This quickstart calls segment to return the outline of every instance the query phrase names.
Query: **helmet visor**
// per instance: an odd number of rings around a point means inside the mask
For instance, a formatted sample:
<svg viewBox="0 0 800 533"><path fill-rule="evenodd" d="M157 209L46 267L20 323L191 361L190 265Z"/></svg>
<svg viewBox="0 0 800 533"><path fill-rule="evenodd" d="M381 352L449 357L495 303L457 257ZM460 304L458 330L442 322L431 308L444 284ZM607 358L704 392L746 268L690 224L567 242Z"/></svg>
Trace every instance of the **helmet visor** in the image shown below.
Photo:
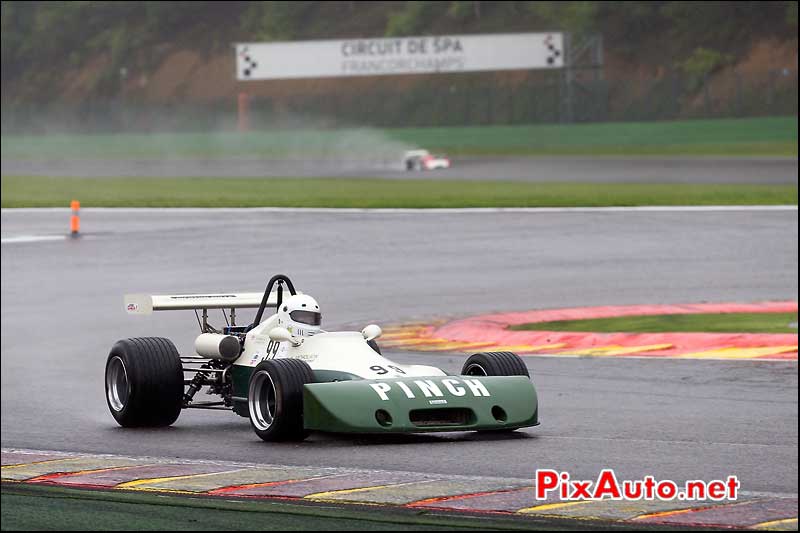
<svg viewBox="0 0 800 533"><path fill-rule="evenodd" d="M317 312L308 311L302 310L296 310L289 313L292 320L296 322L305 324L309 325L318 326L321 324L321 313Z"/></svg>

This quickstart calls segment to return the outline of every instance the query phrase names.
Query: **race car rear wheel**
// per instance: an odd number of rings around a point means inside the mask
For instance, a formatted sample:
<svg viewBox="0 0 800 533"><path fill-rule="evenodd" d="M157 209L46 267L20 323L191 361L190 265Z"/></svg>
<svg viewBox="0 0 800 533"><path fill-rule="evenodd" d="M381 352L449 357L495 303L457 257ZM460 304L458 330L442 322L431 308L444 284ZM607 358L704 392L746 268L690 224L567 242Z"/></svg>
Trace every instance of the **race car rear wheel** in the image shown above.
<svg viewBox="0 0 800 533"><path fill-rule="evenodd" d="M168 426L176 421L181 411L183 391L183 369L178 351L169 339L156 337L141 337L121 340L114 344L107 359L105 374L105 387L107 403L113 417L122 427L157 427Z"/></svg>
<svg viewBox="0 0 800 533"><path fill-rule="evenodd" d="M261 362L254 370L249 382L248 395L248 407L251 424L256 434L264 441L302 441L307 435L303 421L303 385L313 382L313 373L309 365L303 361L295 359L275 359Z"/></svg>
<svg viewBox="0 0 800 533"><path fill-rule="evenodd" d="M464 364L461 374L467 376L523 376L530 377L528 369L523 360L517 355L512 352L484 352L474 354L469 357Z"/></svg>

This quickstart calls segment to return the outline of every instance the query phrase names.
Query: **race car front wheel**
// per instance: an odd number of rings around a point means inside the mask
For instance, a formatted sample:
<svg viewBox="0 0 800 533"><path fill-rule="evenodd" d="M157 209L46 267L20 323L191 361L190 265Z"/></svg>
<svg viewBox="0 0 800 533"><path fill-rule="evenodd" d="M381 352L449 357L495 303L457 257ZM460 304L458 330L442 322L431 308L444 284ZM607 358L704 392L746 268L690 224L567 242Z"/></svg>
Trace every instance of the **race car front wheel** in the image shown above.
<svg viewBox="0 0 800 533"><path fill-rule="evenodd" d="M512 352L484 352L474 354L467 359L462 368L461 374L467 376L523 376L530 377L528 369L524 361L517 355Z"/></svg>
<svg viewBox="0 0 800 533"><path fill-rule="evenodd" d="M521 376L530 377L527 367L523 360L517 355L512 352L484 352L474 354L469 357L463 365L461 375L466 376ZM515 431L515 428L503 428L502 429L486 430L480 431L477 433L505 433Z"/></svg>
<svg viewBox="0 0 800 533"><path fill-rule="evenodd" d="M248 397L248 407L251 424L256 434L264 441L302 441L307 435L303 422L303 385L313 382L313 373L309 365L303 361L295 359L274 359L261 362L254 370L249 382Z"/></svg>
<svg viewBox="0 0 800 533"><path fill-rule="evenodd" d="M114 344L107 359L105 374L105 388L107 403L113 417L122 427L157 427L168 426L176 421L181 411L183 391L183 369L177 349L169 339L156 337L141 337L121 340Z"/></svg>

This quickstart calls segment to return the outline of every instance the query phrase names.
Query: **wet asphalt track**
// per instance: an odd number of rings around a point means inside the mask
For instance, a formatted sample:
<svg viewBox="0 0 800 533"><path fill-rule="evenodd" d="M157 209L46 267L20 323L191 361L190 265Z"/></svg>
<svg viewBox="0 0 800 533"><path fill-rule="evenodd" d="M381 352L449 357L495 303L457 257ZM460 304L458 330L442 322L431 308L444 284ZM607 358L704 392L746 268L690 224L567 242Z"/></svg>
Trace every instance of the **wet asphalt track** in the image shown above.
<svg viewBox="0 0 800 533"><path fill-rule="evenodd" d="M77 240L2 244L2 446L170 457L239 460L279 464L339 466L524 478L539 468L568 469L574 478L594 478L602 467L615 467L620 477L637 478L648 474L678 480L740 475L743 490L797 494L797 364L788 362L649 360L527 357L540 397L542 426L503 436L459 434L381 438L314 436L304 444L265 445L252 432L247 421L229 413L186 411L172 429L131 431L118 428L108 413L103 394L103 367L110 344L124 336L161 335L173 338L181 351L189 351L198 327L191 312L160 313L152 317L130 317L122 310L122 293L259 290L271 274L282 271L321 302L328 328L530 308L584 305L778 299L798 298L798 211L489 213L443 214L219 212L103 211L86 209L82 217L85 236ZM61 234L67 226L68 211L2 211L2 237ZM399 362L428 362L458 372L464 356L394 353Z"/></svg>
<svg viewBox="0 0 800 533"><path fill-rule="evenodd" d="M749 183L798 184L798 159L794 157L629 157L606 156L602 157L454 157L452 168L423 173L403 171L401 161L360 161L336 159L261 159L255 158L154 160L150 159L62 160L2 160L2 175L30 175L96 177L121 176L158 176L171 177L194 176L219 177L377 177L387 179L420 178L551 182L688 183Z"/></svg>

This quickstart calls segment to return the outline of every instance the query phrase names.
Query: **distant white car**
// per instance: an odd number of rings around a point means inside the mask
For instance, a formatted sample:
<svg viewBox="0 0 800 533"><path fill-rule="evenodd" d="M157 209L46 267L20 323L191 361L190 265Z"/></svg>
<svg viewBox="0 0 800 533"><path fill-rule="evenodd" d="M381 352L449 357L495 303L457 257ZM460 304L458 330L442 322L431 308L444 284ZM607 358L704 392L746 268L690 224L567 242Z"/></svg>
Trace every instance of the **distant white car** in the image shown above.
<svg viewBox="0 0 800 533"><path fill-rule="evenodd" d="M450 168L451 162L449 158L438 155L432 155L428 150L411 150L404 153L404 166L407 171L413 171L432 170L446 168Z"/></svg>

